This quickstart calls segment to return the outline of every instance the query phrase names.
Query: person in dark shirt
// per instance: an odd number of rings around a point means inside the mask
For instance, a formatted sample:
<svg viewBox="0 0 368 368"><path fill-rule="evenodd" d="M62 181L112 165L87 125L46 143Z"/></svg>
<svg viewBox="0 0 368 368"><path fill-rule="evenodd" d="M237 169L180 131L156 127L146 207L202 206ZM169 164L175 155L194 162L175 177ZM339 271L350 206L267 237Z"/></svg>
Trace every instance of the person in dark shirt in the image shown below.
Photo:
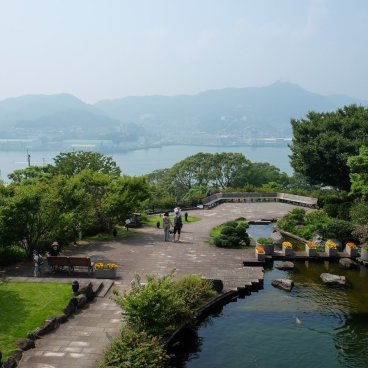
<svg viewBox="0 0 368 368"><path fill-rule="evenodd" d="M60 246L57 241L54 241L51 245L48 252L49 256L59 256L61 252L61 250Z"/></svg>

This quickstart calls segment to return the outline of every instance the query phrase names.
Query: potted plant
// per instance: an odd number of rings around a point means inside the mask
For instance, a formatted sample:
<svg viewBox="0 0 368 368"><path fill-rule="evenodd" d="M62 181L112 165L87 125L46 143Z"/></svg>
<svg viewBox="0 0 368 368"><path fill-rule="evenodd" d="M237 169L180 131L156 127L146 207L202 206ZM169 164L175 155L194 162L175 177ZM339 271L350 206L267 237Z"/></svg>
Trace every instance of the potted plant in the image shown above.
<svg viewBox="0 0 368 368"><path fill-rule="evenodd" d="M337 257L337 245L333 241L329 240L325 243L325 251L329 257Z"/></svg>
<svg viewBox="0 0 368 368"><path fill-rule="evenodd" d="M262 246L265 252L265 255L273 255L274 253L274 246L273 241L271 238L267 238L261 237L257 239L257 245Z"/></svg>
<svg viewBox="0 0 368 368"><path fill-rule="evenodd" d="M95 277L101 279L105 279L116 278L116 271L118 267L118 265L114 263L107 263L99 262L94 265Z"/></svg>
<svg viewBox="0 0 368 368"><path fill-rule="evenodd" d="M255 249L256 257L258 262L259 261L264 262L265 260L265 251L263 247L258 245L257 245Z"/></svg>
<svg viewBox="0 0 368 368"><path fill-rule="evenodd" d="M317 250L317 246L313 242L309 241L305 244L305 251L308 257L316 257L318 255Z"/></svg>
<svg viewBox="0 0 368 368"><path fill-rule="evenodd" d="M292 256L293 254L293 248L291 242L287 241L284 241L282 244L282 250L285 256Z"/></svg>
<svg viewBox="0 0 368 368"><path fill-rule="evenodd" d="M368 243L366 243L361 246L361 260L366 261L368 261Z"/></svg>
<svg viewBox="0 0 368 368"><path fill-rule="evenodd" d="M358 249L355 243L351 242L347 242L345 248L345 252L351 257L357 257L358 255Z"/></svg>

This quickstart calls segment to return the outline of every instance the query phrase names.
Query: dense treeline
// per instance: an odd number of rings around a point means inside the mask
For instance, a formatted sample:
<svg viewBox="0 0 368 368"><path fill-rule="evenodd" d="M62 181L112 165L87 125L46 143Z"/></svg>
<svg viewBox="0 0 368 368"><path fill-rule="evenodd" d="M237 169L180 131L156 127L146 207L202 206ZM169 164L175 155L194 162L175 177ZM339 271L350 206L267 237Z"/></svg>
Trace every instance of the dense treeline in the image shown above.
<svg viewBox="0 0 368 368"><path fill-rule="evenodd" d="M148 182L151 186L154 195L150 203L152 209L159 208L169 208L178 204L182 206L199 204L209 190L212 192L227 190L230 188L241 188L248 191L254 190L255 188L264 186L264 189L275 188L284 188L289 184L290 180L287 174L283 173L276 167L267 163L253 163L245 158L241 153L218 153L214 154L206 153L198 153L179 162L169 169L157 170L146 176Z"/></svg>
<svg viewBox="0 0 368 368"><path fill-rule="evenodd" d="M54 159L56 165L50 165L43 167L30 167L24 170L18 170L8 176L13 180L8 186L1 185L0 196L0 246L20 245L28 251L41 248L55 239L65 243L76 239L80 233L87 234L111 231L115 225L129 217L133 211L144 207L150 195L149 186L143 177L136 177L120 176L120 170L111 159L98 153L88 152L74 152L70 153L62 153Z"/></svg>

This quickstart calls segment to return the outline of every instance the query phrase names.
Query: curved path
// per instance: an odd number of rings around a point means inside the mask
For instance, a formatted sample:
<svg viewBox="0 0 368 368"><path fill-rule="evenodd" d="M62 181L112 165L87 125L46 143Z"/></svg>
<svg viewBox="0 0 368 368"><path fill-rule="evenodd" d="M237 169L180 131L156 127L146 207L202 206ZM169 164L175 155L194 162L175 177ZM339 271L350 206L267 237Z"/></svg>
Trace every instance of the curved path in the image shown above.
<svg viewBox="0 0 368 368"><path fill-rule="evenodd" d="M233 250L210 247L205 242L211 229L218 224L243 216L248 220L264 218L279 218L296 206L280 203L234 203L220 205L211 210L198 210L190 213L203 219L198 222L184 224L180 243L164 242L163 230L150 227L143 227L127 238L112 242L101 242L84 246L71 247L64 252L74 255L89 255L93 260L112 261L119 264L118 275L114 287L123 292L129 290L130 282L136 274L144 275L151 274L162 276L175 269L178 276L190 273L200 274L206 277L223 280L225 290L244 286L249 282L263 278L263 267L243 267L242 261L255 259L253 249ZM109 296L102 298L97 298L86 308L54 332L37 341L36 348L25 352L19 366L23 368L44 368L95 367L111 336L118 336L121 322L121 311ZM32 276L32 270L28 269L28 276Z"/></svg>

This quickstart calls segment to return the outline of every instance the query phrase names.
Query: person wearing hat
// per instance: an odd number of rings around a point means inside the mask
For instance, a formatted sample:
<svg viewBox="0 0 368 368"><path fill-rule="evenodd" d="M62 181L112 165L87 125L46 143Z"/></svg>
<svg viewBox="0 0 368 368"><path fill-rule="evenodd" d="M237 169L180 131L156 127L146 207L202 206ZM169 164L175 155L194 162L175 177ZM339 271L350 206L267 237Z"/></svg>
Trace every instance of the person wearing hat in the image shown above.
<svg viewBox="0 0 368 368"><path fill-rule="evenodd" d="M58 242L56 241L54 241L50 246L48 252L48 256L59 256L61 252L61 248ZM53 272L55 272L57 268L62 269L63 267L61 266L57 267L54 265L50 267Z"/></svg>
<svg viewBox="0 0 368 368"><path fill-rule="evenodd" d="M49 249L48 254L50 256L59 256L61 252L61 249L59 243L56 241L54 241L51 245Z"/></svg>
<svg viewBox="0 0 368 368"><path fill-rule="evenodd" d="M181 229L183 225L182 220L180 209L181 208L176 207L174 210L174 230L173 232L174 234L173 238L174 242L179 242L180 239ZM176 241L176 234L178 234L177 239Z"/></svg>

